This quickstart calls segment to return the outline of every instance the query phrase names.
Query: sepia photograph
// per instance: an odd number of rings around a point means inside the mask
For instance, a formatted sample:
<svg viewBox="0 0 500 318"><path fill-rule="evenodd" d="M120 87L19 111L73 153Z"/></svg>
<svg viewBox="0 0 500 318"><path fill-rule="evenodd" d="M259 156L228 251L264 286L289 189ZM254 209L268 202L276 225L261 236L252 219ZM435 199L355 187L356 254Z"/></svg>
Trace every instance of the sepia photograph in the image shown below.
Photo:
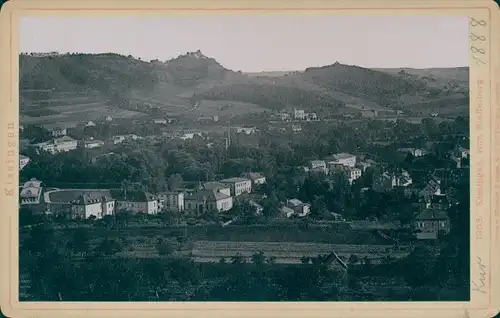
<svg viewBox="0 0 500 318"><path fill-rule="evenodd" d="M19 27L19 301L468 301L470 297L470 230L468 17L438 16L214 17L44 17L21 17Z"/></svg>
<svg viewBox="0 0 500 318"><path fill-rule="evenodd" d="M290 317L305 314L292 304L311 306L350 304L375 315L376 304L420 310L425 303L469 317L469 310L491 310L495 261L500 260L489 245L499 241L498 189L499 174L490 170L499 159L492 154L494 121L500 117L493 91L491 57L500 47L489 44L493 25L490 6L441 13L431 8L426 14L366 9L368 14L299 14L299 9L276 9L279 14L246 8L231 14L229 10L180 8L170 14L142 14L130 3L122 5L125 15L104 6L79 15L57 10L58 4L47 2L51 9L14 10L2 8L1 28L8 27L0 56L14 66L2 66L0 76L13 82L0 88L2 98L16 113L1 113L5 133L2 205L15 211L2 220L2 241L12 244L2 265L3 279L13 274L2 293L2 313L20 310L34 316L61 306L56 316L66 316L70 310L104 310L99 314L137 315L141 305L150 309L162 303L214 316L226 303L236 314L246 308L279 309L271 304L287 304ZM116 303L120 311L101 308ZM362 13L361 7L343 10ZM250 305L231 308L232 303Z"/></svg>

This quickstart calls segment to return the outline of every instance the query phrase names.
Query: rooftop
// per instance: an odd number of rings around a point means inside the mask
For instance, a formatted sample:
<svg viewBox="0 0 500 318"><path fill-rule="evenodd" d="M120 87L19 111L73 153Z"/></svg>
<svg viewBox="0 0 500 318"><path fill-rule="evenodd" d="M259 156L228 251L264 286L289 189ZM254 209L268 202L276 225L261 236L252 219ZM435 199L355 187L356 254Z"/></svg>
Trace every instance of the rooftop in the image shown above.
<svg viewBox="0 0 500 318"><path fill-rule="evenodd" d="M200 191L194 192L193 194L186 197L187 200L194 200L203 201L208 200L213 201L217 201L229 198L232 196L229 196L216 190L202 190Z"/></svg>
<svg viewBox="0 0 500 318"><path fill-rule="evenodd" d="M57 190L49 192L45 195L48 195L48 199L52 202L61 202L68 203L72 201L78 200L79 196L86 194L92 197L100 197L104 196L107 197L111 197L111 194L109 190L93 189L65 189L67 190L61 189L63 190Z"/></svg>
<svg viewBox="0 0 500 318"><path fill-rule="evenodd" d="M56 138L52 141L55 143L71 142L76 140L68 136L62 136L64 137Z"/></svg>
<svg viewBox="0 0 500 318"><path fill-rule="evenodd" d="M98 203L114 201L111 197L107 196L94 196L88 193L85 193L80 195L77 199L72 201L71 203L77 205L89 205Z"/></svg>
<svg viewBox="0 0 500 318"><path fill-rule="evenodd" d="M203 184L204 189L209 190L213 190L228 189L229 187L225 184L218 182L207 182Z"/></svg>
<svg viewBox="0 0 500 318"><path fill-rule="evenodd" d="M332 156L338 160L344 159L348 159L356 156L348 153L337 153L339 154L335 154Z"/></svg>
<svg viewBox="0 0 500 318"><path fill-rule="evenodd" d="M445 212L433 209L427 209L422 212L416 217L416 220L448 220L449 218L447 214Z"/></svg>
<svg viewBox="0 0 500 318"><path fill-rule="evenodd" d="M156 200L156 197L150 193L145 191L127 191L119 190L115 191L111 191L112 196L118 200L122 201L135 202L148 202Z"/></svg>
<svg viewBox="0 0 500 318"><path fill-rule="evenodd" d="M234 178L232 178L224 179L219 182L226 183L233 183L244 182L251 181L245 178L232 177Z"/></svg>
<svg viewBox="0 0 500 318"><path fill-rule="evenodd" d="M257 179L263 178L265 177L261 174L256 172L248 172L250 173L246 173L245 176L249 177L249 178L254 180Z"/></svg>

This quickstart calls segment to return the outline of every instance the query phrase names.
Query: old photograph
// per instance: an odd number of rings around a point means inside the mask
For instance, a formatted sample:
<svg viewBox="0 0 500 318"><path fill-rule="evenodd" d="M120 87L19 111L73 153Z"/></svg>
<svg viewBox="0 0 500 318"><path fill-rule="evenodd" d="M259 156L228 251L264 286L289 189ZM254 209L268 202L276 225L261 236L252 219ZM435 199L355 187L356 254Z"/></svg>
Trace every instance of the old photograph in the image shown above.
<svg viewBox="0 0 500 318"><path fill-rule="evenodd" d="M159 17L25 16L19 21L19 298L20 302L126 301L267 301L379 301L470 301L469 45L469 19L465 16L296 16L184 16Z"/></svg>

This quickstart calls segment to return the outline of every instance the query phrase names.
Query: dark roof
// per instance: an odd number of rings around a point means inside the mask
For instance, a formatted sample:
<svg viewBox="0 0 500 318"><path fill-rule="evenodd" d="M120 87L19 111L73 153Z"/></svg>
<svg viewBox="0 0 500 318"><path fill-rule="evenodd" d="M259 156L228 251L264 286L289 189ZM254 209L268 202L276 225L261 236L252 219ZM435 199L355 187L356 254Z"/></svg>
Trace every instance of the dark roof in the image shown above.
<svg viewBox="0 0 500 318"><path fill-rule="evenodd" d="M348 268L347 264L343 261L340 258L335 252L331 252L327 257L324 262L324 264L328 264L329 265L335 262L342 268L345 270L349 269Z"/></svg>
<svg viewBox="0 0 500 318"><path fill-rule="evenodd" d="M156 200L156 197L150 193L149 193L145 191L126 191L120 190L118 191L112 191L112 196L118 200L122 201L137 202L148 202Z"/></svg>
<svg viewBox="0 0 500 318"><path fill-rule="evenodd" d="M97 189L93 190L77 189L63 189L49 192L49 198L51 202L61 202L68 203L72 201L78 200L81 195L87 194L93 197L100 197L104 196L107 197L111 197L111 194L109 190L101 190Z"/></svg>
<svg viewBox="0 0 500 318"><path fill-rule="evenodd" d="M191 195L187 195L186 199L189 200L206 201L204 200L212 201L216 201L229 198L231 197L227 195L216 190L202 190L196 192Z"/></svg>
<svg viewBox="0 0 500 318"><path fill-rule="evenodd" d="M76 199L71 202L72 204L81 205L88 205L98 203L114 201L111 197L107 196L98 196L92 195L88 193L86 193L81 195Z"/></svg>
<svg viewBox="0 0 500 318"><path fill-rule="evenodd" d="M226 184L225 184L218 182L207 182L203 184L204 189L209 190L214 190L227 189L230 187Z"/></svg>
<svg viewBox="0 0 500 318"><path fill-rule="evenodd" d="M422 212L416 217L416 220L448 220L449 218L447 214L445 212L433 209L427 209Z"/></svg>
<svg viewBox="0 0 500 318"><path fill-rule="evenodd" d="M241 178L233 177L235 178L230 178L221 180L220 182L225 183L236 183L240 182L251 181L245 178Z"/></svg>
<svg viewBox="0 0 500 318"><path fill-rule="evenodd" d="M250 178L252 180L254 180L264 178L264 176L259 173L255 172L250 172L245 174L242 176Z"/></svg>

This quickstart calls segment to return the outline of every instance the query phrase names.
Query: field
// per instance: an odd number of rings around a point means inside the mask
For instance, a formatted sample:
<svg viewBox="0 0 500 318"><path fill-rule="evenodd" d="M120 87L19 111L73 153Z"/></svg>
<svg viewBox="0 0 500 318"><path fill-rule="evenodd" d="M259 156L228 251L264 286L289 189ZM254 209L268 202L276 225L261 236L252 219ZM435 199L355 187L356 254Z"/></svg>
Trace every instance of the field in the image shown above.
<svg viewBox="0 0 500 318"><path fill-rule="evenodd" d="M298 243L294 242L241 242L219 241L195 241L191 251L194 261L199 262L208 262L217 261L222 257L229 258L238 253L244 257L249 258L255 253L262 251L266 257L276 257L276 263L293 264L301 263L301 257L316 257L321 254L328 254L333 251L339 255L343 260L347 262L350 255L355 254L360 259L367 257L376 263L388 255L395 258L401 258L408 254L407 250L394 251L394 249L385 245L361 245L339 244Z"/></svg>
<svg viewBox="0 0 500 318"><path fill-rule="evenodd" d="M137 118L145 116L145 114L129 110L108 106L101 102L70 105L46 107L46 109L60 113L56 115L33 117L21 115L20 120L20 124L35 124L40 125L48 129L52 129L56 127L74 127L79 123L91 120L96 120L104 116L110 116L114 118L122 118L126 119L131 118Z"/></svg>
<svg viewBox="0 0 500 318"><path fill-rule="evenodd" d="M212 116L216 115L221 116L230 116L230 117L252 113L259 113L265 111L266 109L258 105L250 103L240 102L216 101L202 100L197 108L193 112L198 115L203 116Z"/></svg>

